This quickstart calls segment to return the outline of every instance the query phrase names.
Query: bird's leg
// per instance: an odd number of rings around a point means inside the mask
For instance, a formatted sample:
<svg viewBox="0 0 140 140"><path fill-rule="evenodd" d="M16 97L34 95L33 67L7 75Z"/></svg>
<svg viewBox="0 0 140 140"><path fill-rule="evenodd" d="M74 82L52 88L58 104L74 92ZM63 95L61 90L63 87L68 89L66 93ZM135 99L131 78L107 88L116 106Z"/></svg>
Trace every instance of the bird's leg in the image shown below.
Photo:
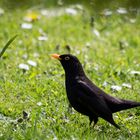
<svg viewBox="0 0 140 140"><path fill-rule="evenodd" d="M120 129L120 128L115 122L111 113L109 117L109 115L104 118L102 119L104 119L109 122L109 123L113 125L117 128Z"/></svg>
<svg viewBox="0 0 140 140"><path fill-rule="evenodd" d="M93 120L94 122L93 129L94 127L98 121L98 117L96 116L93 117L94 116L90 117L92 116L89 116L90 124L89 122L90 127Z"/></svg>
<svg viewBox="0 0 140 140"><path fill-rule="evenodd" d="M93 121L94 119L94 122L93 129L96 124L97 124L98 120L98 117L94 117Z"/></svg>
<svg viewBox="0 0 140 140"><path fill-rule="evenodd" d="M90 120L89 125L90 126L91 126L93 119L93 117L89 116L89 122Z"/></svg>
<svg viewBox="0 0 140 140"><path fill-rule="evenodd" d="M119 125L117 125L113 119L112 117L108 122L115 126L116 128L120 129Z"/></svg>

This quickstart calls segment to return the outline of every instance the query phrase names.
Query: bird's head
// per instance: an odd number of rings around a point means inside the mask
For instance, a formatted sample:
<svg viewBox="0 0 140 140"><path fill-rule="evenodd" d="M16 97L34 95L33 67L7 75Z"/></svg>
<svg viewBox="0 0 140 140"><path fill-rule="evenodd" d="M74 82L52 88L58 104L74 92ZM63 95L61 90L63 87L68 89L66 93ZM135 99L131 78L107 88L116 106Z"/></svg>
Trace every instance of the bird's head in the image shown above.
<svg viewBox="0 0 140 140"><path fill-rule="evenodd" d="M71 75L76 76L80 74L84 74L84 72L81 64L77 57L70 54L66 54L60 55L56 54L52 54L51 56L56 59L58 59L61 63L65 71L66 75L68 74L69 75L73 74Z"/></svg>

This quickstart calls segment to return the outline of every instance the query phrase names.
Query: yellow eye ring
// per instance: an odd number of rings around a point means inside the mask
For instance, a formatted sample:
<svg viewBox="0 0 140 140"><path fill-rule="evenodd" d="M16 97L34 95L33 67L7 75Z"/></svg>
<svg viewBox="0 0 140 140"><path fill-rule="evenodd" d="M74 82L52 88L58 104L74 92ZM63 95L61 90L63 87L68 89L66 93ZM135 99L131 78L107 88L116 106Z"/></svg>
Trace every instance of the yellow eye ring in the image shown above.
<svg viewBox="0 0 140 140"><path fill-rule="evenodd" d="M65 60L69 60L70 58L71 57L67 56L66 55Z"/></svg>

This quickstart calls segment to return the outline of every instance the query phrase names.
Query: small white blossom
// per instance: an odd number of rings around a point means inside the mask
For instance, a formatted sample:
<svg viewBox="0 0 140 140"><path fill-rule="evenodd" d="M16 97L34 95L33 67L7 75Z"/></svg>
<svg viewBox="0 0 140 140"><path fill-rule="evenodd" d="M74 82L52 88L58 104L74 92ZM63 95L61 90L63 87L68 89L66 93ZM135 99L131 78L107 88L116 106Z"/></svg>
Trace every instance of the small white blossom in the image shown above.
<svg viewBox="0 0 140 140"><path fill-rule="evenodd" d="M21 26L22 29L32 29L32 24L30 23L22 23Z"/></svg>
<svg viewBox="0 0 140 140"><path fill-rule="evenodd" d="M130 120L134 118L135 117L131 116L125 119L126 120Z"/></svg>
<svg viewBox="0 0 140 140"><path fill-rule="evenodd" d="M118 8L117 11L119 14L126 14L127 12L128 11L124 8Z"/></svg>
<svg viewBox="0 0 140 140"><path fill-rule="evenodd" d="M35 57L39 57L39 54L35 52L33 55Z"/></svg>
<svg viewBox="0 0 140 140"><path fill-rule="evenodd" d="M132 88L132 85L129 83L123 83L122 85L123 87Z"/></svg>
<svg viewBox="0 0 140 140"><path fill-rule="evenodd" d="M98 37L100 37L100 34L98 30L97 29L93 29L93 33Z"/></svg>
<svg viewBox="0 0 140 140"><path fill-rule="evenodd" d="M104 15L107 16L108 16L112 15L112 11L108 9L105 9L103 12Z"/></svg>
<svg viewBox="0 0 140 140"><path fill-rule="evenodd" d="M129 72L131 73L129 74L134 75L140 75L140 71L137 71L133 70Z"/></svg>
<svg viewBox="0 0 140 140"><path fill-rule="evenodd" d="M108 84L105 80L102 85L103 85L105 88Z"/></svg>
<svg viewBox="0 0 140 140"><path fill-rule="evenodd" d="M136 21L136 19L130 19L131 24L132 23L135 23Z"/></svg>
<svg viewBox="0 0 140 140"><path fill-rule="evenodd" d="M38 39L40 41L47 41L48 39L48 37L46 36L39 36Z"/></svg>
<svg viewBox="0 0 140 140"><path fill-rule="evenodd" d="M32 66L36 67L37 65L37 63L35 61L29 60L28 59L27 63Z"/></svg>
<svg viewBox="0 0 140 140"><path fill-rule="evenodd" d="M25 70L29 70L29 66L26 64L21 63L20 65L19 63L19 68Z"/></svg>
<svg viewBox="0 0 140 140"><path fill-rule="evenodd" d="M25 53L22 57L22 58L27 59L28 57L27 53L26 55Z"/></svg>
<svg viewBox="0 0 140 140"><path fill-rule="evenodd" d="M119 91L123 88L121 86L113 85L112 84L111 89L115 91Z"/></svg>
<svg viewBox="0 0 140 140"><path fill-rule="evenodd" d="M0 15L3 15L4 13L4 11L1 7L0 9Z"/></svg>
<svg viewBox="0 0 140 140"><path fill-rule="evenodd" d="M89 46L90 48L91 44L90 42L86 42L85 46L86 45L88 48Z"/></svg>
<svg viewBox="0 0 140 140"><path fill-rule="evenodd" d="M65 11L67 14L76 15L77 13L77 11L75 9L71 8L66 8Z"/></svg>
<svg viewBox="0 0 140 140"><path fill-rule="evenodd" d="M38 106L42 106L42 102L38 102L37 104Z"/></svg>

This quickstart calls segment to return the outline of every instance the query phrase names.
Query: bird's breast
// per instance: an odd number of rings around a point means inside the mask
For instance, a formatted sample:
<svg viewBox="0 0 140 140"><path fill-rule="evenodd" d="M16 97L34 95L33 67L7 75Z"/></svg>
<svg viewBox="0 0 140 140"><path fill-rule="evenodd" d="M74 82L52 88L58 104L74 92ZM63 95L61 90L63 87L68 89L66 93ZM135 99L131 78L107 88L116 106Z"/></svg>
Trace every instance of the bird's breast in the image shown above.
<svg viewBox="0 0 140 140"><path fill-rule="evenodd" d="M79 95L78 97L79 93L77 92L80 92L77 87L76 85L78 84L74 83L73 83L69 81L67 81L66 84L66 89L67 97L71 105L75 110L84 115L88 115L87 116L91 114L91 113L88 109L88 108L84 106L84 105L79 102Z"/></svg>
<svg viewBox="0 0 140 140"><path fill-rule="evenodd" d="M77 92L76 83L74 83L74 82L70 80L66 80L66 84L65 82L66 86L66 91L68 99L70 103L75 102L75 101L77 98Z"/></svg>

